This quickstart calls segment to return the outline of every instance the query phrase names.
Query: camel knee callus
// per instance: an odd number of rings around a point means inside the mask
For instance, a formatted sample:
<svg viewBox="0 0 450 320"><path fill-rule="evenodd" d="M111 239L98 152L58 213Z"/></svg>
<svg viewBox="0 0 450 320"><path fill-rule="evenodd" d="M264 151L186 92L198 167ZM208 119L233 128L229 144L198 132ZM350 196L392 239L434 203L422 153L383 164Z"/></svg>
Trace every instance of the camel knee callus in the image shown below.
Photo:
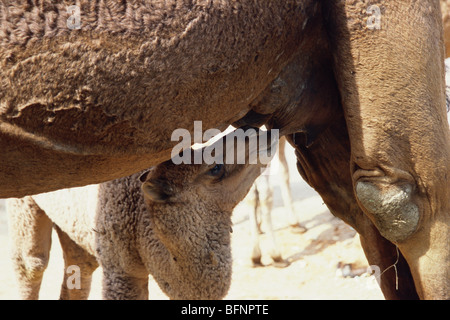
<svg viewBox="0 0 450 320"><path fill-rule="evenodd" d="M356 194L359 201L367 211L382 235L387 239L395 243L403 241L413 234L418 225L420 217L419 207L412 201L414 188L409 184L389 184L384 182L364 181L358 181L356 184Z"/></svg>

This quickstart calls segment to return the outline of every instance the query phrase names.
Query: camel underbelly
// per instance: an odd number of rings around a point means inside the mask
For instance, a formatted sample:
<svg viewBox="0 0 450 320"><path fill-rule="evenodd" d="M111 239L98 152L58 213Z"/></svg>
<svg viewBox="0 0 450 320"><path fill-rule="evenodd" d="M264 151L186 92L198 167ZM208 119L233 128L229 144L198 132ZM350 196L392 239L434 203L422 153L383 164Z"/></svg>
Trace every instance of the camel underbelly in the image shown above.
<svg viewBox="0 0 450 320"><path fill-rule="evenodd" d="M29 8L5 11L0 34L0 62L2 69L0 76L0 121L35 136L43 137L57 148L84 155L117 155L161 152L173 146L170 140L173 130L183 128L193 131L193 120L202 120L204 129L225 126L243 116L249 109L248 105L277 75L289 60L303 38L302 30L315 10L314 1L285 1L281 3L247 1L223 4L202 2L189 6L177 2L162 4L154 0L137 9L132 5L108 9L81 1L80 29L69 29L67 23L72 17L62 4L49 4L46 9ZM36 27L47 23L51 16L55 22L43 28ZM28 27L15 22L20 18Z"/></svg>

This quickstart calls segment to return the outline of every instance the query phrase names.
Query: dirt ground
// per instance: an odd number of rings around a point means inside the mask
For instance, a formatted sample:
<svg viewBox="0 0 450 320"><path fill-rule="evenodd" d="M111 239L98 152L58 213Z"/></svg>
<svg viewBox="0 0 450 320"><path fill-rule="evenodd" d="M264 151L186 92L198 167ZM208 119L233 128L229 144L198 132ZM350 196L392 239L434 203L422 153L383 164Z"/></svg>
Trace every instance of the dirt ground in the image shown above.
<svg viewBox="0 0 450 320"><path fill-rule="evenodd" d="M276 239L284 258L291 262L287 268L277 268L273 266L268 251L268 237L264 233L262 238L263 267L253 267L250 258L252 246L248 216L248 212L252 209L245 200L236 208L233 217L234 224L232 238L233 262L233 278L229 292L225 299L255 300L276 299L349 299L353 300L368 299L384 299L374 277L366 273L354 278L345 278L337 267L339 263L352 264L358 268L366 268L367 264L357 237L355 231L338 219L333 217L317 194L301 179L296 170L293 150L289 148L287 152L291 178L291 187L294 198L294 205L300 221L309 230L302 234L295 233L288 227L287 216L282 204L275 162L273 165L274 169L271 179L275 189L273 217ZM17 286L9 257L9 248L7 219L1 199L0 209L0 299L18 299ZM55 232L54 234L50 262L42 283L40 299L58 299L64 270L61 249ZM99 268L94 274L90 299L101 299L101 271ZM150 299L168 299L151 279L149 286Z"/></svg>

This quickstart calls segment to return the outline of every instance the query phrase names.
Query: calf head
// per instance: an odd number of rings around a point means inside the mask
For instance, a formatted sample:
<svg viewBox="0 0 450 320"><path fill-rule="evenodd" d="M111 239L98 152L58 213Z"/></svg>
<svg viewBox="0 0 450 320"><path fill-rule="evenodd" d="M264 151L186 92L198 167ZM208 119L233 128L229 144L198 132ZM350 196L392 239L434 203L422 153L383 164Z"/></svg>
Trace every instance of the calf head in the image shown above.
<svg viewBox="0 0 450 320"><path fill-rule="evenodd" d="M262 132L237 129L247 137L243 141L241 136L236 140L236 131L201 149L184 151L190 153L192 159L203 159L202 163L192 164L186 163L176 164L171 159L155 167L141 177L143 193L154 232L167 249L171 257L168 262L172 265L167 269L174 270L163 282L162 289L172 297L183 299L216 299L223 298L227 292L231 281L231 249L230 245L231 217L232 210L245 196L267 162L261 160L260 153L273 150L271 145L259 149L255 147L254 139L261 143ZM246 151L242 157L242 148Z"/></svg>

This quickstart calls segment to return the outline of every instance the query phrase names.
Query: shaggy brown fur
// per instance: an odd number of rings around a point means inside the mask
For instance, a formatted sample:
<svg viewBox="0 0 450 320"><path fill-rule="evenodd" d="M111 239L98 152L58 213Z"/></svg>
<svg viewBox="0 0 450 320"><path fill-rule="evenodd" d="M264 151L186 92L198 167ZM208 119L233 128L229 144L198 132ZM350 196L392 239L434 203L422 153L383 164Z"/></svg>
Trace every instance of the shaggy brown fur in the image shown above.
<svg viewBox="0 0 450 320"><path fill-rule="evenodd" d="M66 270L71 265L79 266L81 273L81 289L68 289L67 282L69 274L65 274L61 292L61 299L87 299L89 292L92 273L100 263L103 269L104 278L103 295L104 299L148 299L148 274L152 275L164 292L172 299L220 299L226 295L231 281L231 249L230 244L231 216L234 206L243 199L263 167L259 164L225 164L217 171L216 164L176 165L170 160L153 168L140 178L144 183L139 182L139 174L98 185L69 189L18 199L8 199L11 232L13 239L13 258L22 298L27 299L37 299L41 280L48 261L51 239L51 225L53 221L63 249ZM224 143L224 155L228 148ZM142 197L141 184L144 192Z"/></svg>
<svg viewBox="0 0 450 320"><path fill-rule="evenodd" d="M202 120L204 130L214 127L223 128L249 111L249 103L264 90L279 73L302 43L304 33L309 30L309 20L315 16L318 5L315 1L286 0L278 3L270 0L218 1L122 1L55 1L43 0L35 2L9 1L0 3L0 142L1 154L0 197L19 196L109 180L133 173L170 158L170 151L174 144L170 140L173 129L184 128L193 131L193 120ZM68 14L66 5L79 4L81 11L81 30L72 30L67 27Z"/></svg>

